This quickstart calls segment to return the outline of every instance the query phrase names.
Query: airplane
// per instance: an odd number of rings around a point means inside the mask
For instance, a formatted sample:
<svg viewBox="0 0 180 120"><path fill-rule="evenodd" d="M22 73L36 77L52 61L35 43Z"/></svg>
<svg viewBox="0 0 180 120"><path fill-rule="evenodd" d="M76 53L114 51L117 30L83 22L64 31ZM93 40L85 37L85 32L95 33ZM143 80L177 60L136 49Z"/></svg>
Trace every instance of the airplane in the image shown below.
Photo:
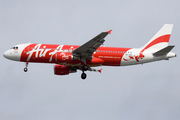
<svg viewBox="0 0 180 120"><path fill-rule="evenodd" d="M38 44L34 43L22 44L16 45L10 49L4 52L3 56L8 59L16 61L25 62L24 72L28 72L28 65L30 62L41 63L54 63L54 75L67 75L71 73L75 73L78 70L82 71L81 78L85 80L87 76L85 71L93 71L101 73L102 69L98 70L91 67L104 66L126 66L131 65L142 64L155 61L164 60L168 60L169 58L176 57L176 53L170 52L174 46L170 46L168 45L173 26L173 24L165 24L150 40L147 44L139 48L127 48L111 47L107 47L101 46L105 41L104 39L109 33L110 35L112 30L105 32L103 32L98 35L84 44L80 46L74 45L50 44Z"/></svg>

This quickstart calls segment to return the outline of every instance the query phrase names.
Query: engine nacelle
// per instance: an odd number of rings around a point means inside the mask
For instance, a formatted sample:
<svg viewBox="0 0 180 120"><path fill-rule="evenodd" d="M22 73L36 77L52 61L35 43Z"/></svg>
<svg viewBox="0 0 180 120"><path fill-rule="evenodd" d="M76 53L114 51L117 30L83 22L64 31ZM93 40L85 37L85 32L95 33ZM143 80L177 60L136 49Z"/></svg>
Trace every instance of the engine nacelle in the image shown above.
<svg viewBox="0 0 180 120"><path fill-rule="evenodd" d="M70 68L72 67L61 65L55 65L54 68L54 74L57 75L68 75L70 73L74 73L78 71L75 69Z"/></svg>
<svg viewBox="0 0 180 120"><path fill-rule="evenodd" d="M69 61L74 60L78 60L79 58L72 55L72 53L64 52L57 52L56 55L56 61L58 62Z"/></svg>

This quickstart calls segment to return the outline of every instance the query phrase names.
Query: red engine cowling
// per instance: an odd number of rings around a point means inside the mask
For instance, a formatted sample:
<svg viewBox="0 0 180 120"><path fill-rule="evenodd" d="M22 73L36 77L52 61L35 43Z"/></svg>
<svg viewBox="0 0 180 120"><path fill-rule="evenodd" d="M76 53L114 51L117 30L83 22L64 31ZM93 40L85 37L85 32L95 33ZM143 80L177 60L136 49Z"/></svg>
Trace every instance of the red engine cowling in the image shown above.
<svg viewBox="0 0 180 120"><path fill-rule="evenodd" d="M55 65L54 68L54 74L57 75L68 75L69 73L73 73L77 71L76 69L72 69L71 67L62 65Z"/></svg>

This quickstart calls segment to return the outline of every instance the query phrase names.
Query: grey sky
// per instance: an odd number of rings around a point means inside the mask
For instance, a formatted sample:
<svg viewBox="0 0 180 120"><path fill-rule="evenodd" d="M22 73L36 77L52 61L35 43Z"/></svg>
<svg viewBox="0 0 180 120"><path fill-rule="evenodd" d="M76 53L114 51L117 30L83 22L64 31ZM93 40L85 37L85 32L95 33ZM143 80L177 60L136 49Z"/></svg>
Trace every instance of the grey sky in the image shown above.
<svg viewBox="0 0 180 120"><path fill-rule="evenodd" d="M58 0L36 0L32 1L14 0L0 0L0 49L1 53L0 72L0 119L3 120L90 120L121 120L180 120L180 90L179 86L180 84L179 57L173 58L168 61L162 61L140 65L125 67L103 67L102 73L87 72L87 79L84 81L80 79L81 71L67 76L55 76L53 72L53 64L44 64L30 63L28 72L24 73L23 69L26 64L5 59L2 53L14 45L22 43L41 43L64 44L71 44L80 45L86 42L101 32L113 29L112 34L106 37L105 45L113 47L141 47L166 23L174 24L170 44L176 46L172 51L179 55L180 47L179 48L180 8L180 2L176 0L154 0L148 1L138 0L134 1L104 0L95 1L89 0L85 1L81 0L72 1Z"/></svg>

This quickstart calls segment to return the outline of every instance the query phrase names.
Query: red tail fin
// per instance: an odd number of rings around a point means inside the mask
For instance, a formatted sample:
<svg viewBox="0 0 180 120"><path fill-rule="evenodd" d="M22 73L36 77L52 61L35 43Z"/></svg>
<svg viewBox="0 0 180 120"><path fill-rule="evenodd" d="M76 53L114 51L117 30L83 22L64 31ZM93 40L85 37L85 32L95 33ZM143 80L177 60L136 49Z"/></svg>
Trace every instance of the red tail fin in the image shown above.
<svg viewBox="0 0 180 120"><path fill-rule="evenodd" d="M141 52L143 52L148 49L160 49L164 48L168 46L169 41L173 26L172 24L165 24L151 39L148 43L141 48L142 49Z"/></svg>

